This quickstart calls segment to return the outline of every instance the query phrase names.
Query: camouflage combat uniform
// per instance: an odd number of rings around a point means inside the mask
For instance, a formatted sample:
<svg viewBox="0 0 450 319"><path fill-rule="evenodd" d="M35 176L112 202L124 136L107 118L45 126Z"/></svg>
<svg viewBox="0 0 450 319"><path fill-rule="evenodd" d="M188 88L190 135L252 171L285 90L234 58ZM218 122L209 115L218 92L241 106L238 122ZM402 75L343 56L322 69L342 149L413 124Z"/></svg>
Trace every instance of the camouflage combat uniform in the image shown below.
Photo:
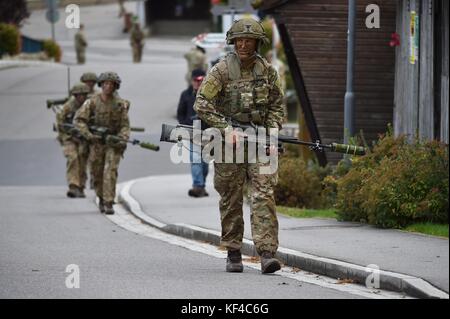
<svg viewBox="0 0 450 319"><path fill-rule="evenodd" d="M87 177L86 172L87 161L89 152L88 143L80 136L76 134L71 134L62 128L62 124L73 124L73 120L76 113L82 105L72 95L64 105L61 111L57 115L56 119L58 130L58 138L63 148L64 155L67 159L66 168L66 176L69 187L68 197L84 197L83 190L84 190ZM72 94L86 94L89 92L89 88L84 84L81 83L74 86L71 91Z"/></svg>
<svg viewBox="0 0 450 319"><path fill-rule="evenodd" d="M96 85L98 80L98 79L96 74L93 72L84 72L80 78L81 83L82 82L85 83L90 81L95 82ZM88 94L88 98L92 97L94 94L98 93L96 89L95 91L95 85L94 85Z"/></svg>
<svg viewBox="0 0 450 319"><path fill-rule="evenodd" d="M232 119L241 123L247 123L252 122L270 128L280 128L284 117L282 102L283 94L277 72L265 59L258 55L252 64L247 68L242 68L238 55L233 52L228 54L212 68L203 82L198 94L194 108L202 120L212 127L223 129L229 125L226 119ZM278 223L276 214L273 188L277 182L277 174L260 174L259 169L263 163L215 163L214 185L220 196L220 207L222 231L221 244L229 250L241 250L244 228L243 213L242 209L244 186L247 180L251 187L251 223L252 235L257 251L261 255L266 252L274 255L278 247Z"/></svg>
<svg viewBox="0 0 450 319"><path fill-rule="evenodd" d="M101 93L98 93L85 102L76 115L74 121L77 127L90 143L91 168L94 178L94 186L96 194L105 204L111 204L114 202L119 163L122 156L126 148L126 144L109 144L104 141L94 141L93 134L87 126L95 126L106 127L110 135L115 135L128 140L130 133L130 127L127 107L127 103L116 94L113 94L111 100L104 102L101 98ZM107 75L102 79L102 74L99 80L99 86L104 81L109 80ZM116 76L118 86L120 85L120 79ZM106 75L115 73L109 72Z"/></svg>
<svg viewBox="0 0 450 319"><path fill-rule="evenodd" d="M189 87L191 84L192 79L191 77L192 71L196 69L200 69L206 72L208 68L207 56L206 55L202 50L201 48L197 47L195 47L185 54L184 53L184 57L186 60L188 65L188 69L185 78Z"/></svg>
<svg viewBox="0 0 450 319"><path fill-rule="evenodd" d="M132 47L133 55L133 62L137 63L141 62L142 57L142 53L144 42L144 34L140 28L139 23L134 23L130 35L130 43Z"/></svg>
<svg viewBox="0 0 450 319"><path fill-rule="evenodd" d="M77 59L77 63L80 64L84 64L86 59L85 56L85 51L87 46L87 42L85 38L84 34L81 28L80 29L75 35L75 39L74 37L75 43L75 47Z"/></svg>

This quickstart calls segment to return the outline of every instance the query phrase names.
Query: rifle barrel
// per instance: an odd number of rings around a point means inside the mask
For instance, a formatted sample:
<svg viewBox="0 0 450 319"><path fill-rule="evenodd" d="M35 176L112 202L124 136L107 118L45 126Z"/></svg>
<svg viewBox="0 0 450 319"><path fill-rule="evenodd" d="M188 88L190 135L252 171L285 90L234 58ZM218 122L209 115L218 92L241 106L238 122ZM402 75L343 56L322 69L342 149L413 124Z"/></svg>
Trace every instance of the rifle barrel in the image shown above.
<svg viewBox="0 0 450 319"><path fill-rule="evenodd" d="M278 142L284 143L309 146L312 149L321 151L325 149L329 149L330 151L335 152L346 154L357 155L365 155L366 151L364 147L360 146L345 144L334 143L328 144L322 144L318 141L319 142L313 142L303 141L298 139L294 137L283 135L278 135ZM186 125L180 124L174 126L166 124L162 124L161 141L170 142L178 142L175 140L171 140L170 135L173 129L184 128L193 131L193 126ZM257 139L250 138L246 138L247 141L256 143ZM251 126L246 126L236 125L235 127L241 128L245 129ZM270 142L269 137L268 137L267 141ZM251 128L257 129L255 126Z"/></svg>

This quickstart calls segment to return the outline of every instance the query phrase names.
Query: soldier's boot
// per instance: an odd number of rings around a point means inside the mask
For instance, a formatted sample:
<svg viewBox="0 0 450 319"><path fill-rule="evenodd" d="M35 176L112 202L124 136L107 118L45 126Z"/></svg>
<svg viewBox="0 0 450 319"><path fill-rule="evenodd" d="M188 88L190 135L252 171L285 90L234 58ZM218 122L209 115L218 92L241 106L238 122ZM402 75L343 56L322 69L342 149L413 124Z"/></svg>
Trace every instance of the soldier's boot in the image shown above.
<svg viewBox="0 0 450 319"><path fill-rule="evenodd" d="M228 253L226 265L226 272L243 272L242 256L240 250L228 250Z"/></svg>
<svg viewBox="0 0 450 319"><path fill-rule="evenodd" d="M260 259L261 261L261 272L264 274L272 273L277 271L281 269L281 265L279 261L275 258L273 254L269 252L263 252Z"/></svg>
<svg viewBox="0 0 450 319"><path fill-rule="evenodd" d="M115 212L113 208L113 202L105 202L105 214L111 215L115 213Z"/></svg>
<svg viewBox="0 0 450 319"><path fill-rule="evenodd" d="M99 209L101 213L105 213L105 204L103 199L101 198L99 198Z"/></svg>
<svg viewBox="0 0 450 319"><path fill-rule="evenodd" d="M71 198L75 198L78 197L79 191L78 192L78 187L74 186L76 185L71 184L70 186L69 184L69 190L67 192L67 196Z"/></svg>
<svg viewBox="0 0 450 319"><path fill-rule="evenodd" d="M78 192L77 197L80 198L85 198L86 196L84 192L84 188L78 188Z"/></svg>
<svg viewBox="0 0 450 319"><path fill-rule="evenodd" d="M205 191L204 187L200 187L194 186L193 188L188 191L188 195L192 197L196 197L196 198L208 196L210 195Z"/></svg>

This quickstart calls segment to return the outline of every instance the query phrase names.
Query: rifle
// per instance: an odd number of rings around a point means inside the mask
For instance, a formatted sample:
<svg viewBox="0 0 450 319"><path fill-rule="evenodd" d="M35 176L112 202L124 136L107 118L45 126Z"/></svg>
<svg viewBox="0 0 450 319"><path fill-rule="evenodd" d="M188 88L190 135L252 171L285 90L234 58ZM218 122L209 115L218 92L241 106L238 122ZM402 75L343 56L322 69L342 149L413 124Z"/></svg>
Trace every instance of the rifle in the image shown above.
<svg viewBox="0 0 450 319"><path fill-rule="evenodd" d="M69 97L65 97L67 98L53 99L47 99L46 102L47 109L51 109L50 108L56 113L60 111L62 105L64 105L69 99Z"/></svg>
<svg viewBox="0 0 450 319"><path fill-rule="evenodd" d="M103 143L106 143L107 138L112 140L116 142L122 142L129 143L133 145L138 145L142 148L155 151L159 151L159 146L149 143L140 141L136 139L125 139L118 136L110 133L109 129L105 127L95 126L89 126L89 130L94 134L100 137ZM77 136L81 135L80 131L73 124L65 123L61 125L61 129L65 131L70 134Z"/></svg>
<svg viewBox="0 0 450 319"><path fill-rule="evenodd" d="M130 131L135 132L145 132L145 128L141 127L130 127ZM57 132L56 124L54 122L53 124L53 128L52 128L54 132Z"/></svg>
<svg viewBox="0 0 450 319"><path fill-rule="evenodd" d="M312 150L319 151L329 150L329 151L346 154L355 155L365 155L366 151L364 147L360 146L335 143L327 144L323 144L319 141L313 142L302 141L294 137L283 135L278 135L278 142L279 150L282 143L301 145L309 146ZM170 138L171 133L174 129L181 128L185 129L189 132L190 140L192 142L194 126L184 125L181 124L175 125L162 124L162 130L160 140L161 141L174 143L181 142L183 138L182 135L178 135L176 141ZM246 129L250 128L254 129L256 134L258 127L251 125L244 125L237 123L232 123L232 128L239 128L245 131ZM255 142L258 140L249 136L244 138L245 141L250 142ZM266 137L266 147L271 143L270 137Z"/></svg>

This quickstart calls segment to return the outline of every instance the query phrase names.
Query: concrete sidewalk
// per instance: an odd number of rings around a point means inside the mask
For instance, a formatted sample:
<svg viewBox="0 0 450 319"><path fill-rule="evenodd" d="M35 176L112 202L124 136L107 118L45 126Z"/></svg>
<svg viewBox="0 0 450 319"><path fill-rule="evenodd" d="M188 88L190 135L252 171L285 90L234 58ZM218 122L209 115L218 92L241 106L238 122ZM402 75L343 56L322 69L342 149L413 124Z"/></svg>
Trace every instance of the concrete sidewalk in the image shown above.
<svg viewBox="0 0 450 319"><path fill-rule="evenodd" d="M428 298L448 298L449 284L449 243L448 239L404 232L396 230L385 230L358 223L340 222L333 219L300 219L279 215L279 232L280 246L277 257L284 263L311 272L336 278L349 279L364 284L368 276L375 272L366 266L374 265L380 269L380 288L404 292L412 296ZM121 190L119 198L135 215L145 222L170 233L199 240L205 240L218 245L220 241L220 222L218 206L219 197L212 185L212 177L208 178L207 190L211 196L204 198L191 198L186 194L191 185L191 175L166 175L149 177L128 182ZM256 255L251 238L249 208L244 204L245 235L243 254Z"/></svg>
<svg viewBox="0 0 450 319"><path fill-rule="evenodd" d="M12 68L21 67L39 67L43 66L50 67L62 67L63 65L61 64L49 61L28 60L8 59L3 59L5 60L0 60L0 71Z"/></svg>

